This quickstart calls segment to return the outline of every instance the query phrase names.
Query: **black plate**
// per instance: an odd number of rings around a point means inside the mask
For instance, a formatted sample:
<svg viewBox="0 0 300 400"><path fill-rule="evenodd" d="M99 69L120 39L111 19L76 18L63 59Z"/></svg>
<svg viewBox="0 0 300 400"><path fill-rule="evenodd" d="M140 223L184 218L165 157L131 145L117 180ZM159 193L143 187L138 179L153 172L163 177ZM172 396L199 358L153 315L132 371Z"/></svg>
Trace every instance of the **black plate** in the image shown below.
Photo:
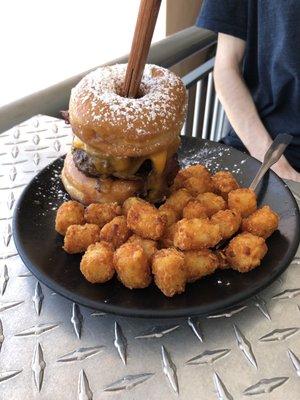
<svg viewBox="0 0 300 400"><path fill-rule="evenodd" d="M241 274L232 270L220 271L195 283L188 285L185 293L170 299L165 297L154 285L142 290L130 290L124 287L115 279L103 285L92 285L85 280L79 270L80 255L67 255L62 249L63 239L54 231L55 210L67 197L59 178L64 158L60 158L40 172L29 184L21 195L14 214L13 233L17 249L23 261L37 278L56 292L83 305L106 312L139 317L174 317L207 314L222 310L239 303L257 293L277 278L288 266L296 252L299 241L299 212L297 204L285 183L272 172L265 177L259 192L259 204L268 204L281 216L279 229L267 242L269 250L260 267L247 274ZM234 172L241 185L245 186L249 185L260 165L258 161L236 150L217 143L192 138L184 137L179 155L182 166L198 162L205 163L212 171L227 169Z"/></svg>

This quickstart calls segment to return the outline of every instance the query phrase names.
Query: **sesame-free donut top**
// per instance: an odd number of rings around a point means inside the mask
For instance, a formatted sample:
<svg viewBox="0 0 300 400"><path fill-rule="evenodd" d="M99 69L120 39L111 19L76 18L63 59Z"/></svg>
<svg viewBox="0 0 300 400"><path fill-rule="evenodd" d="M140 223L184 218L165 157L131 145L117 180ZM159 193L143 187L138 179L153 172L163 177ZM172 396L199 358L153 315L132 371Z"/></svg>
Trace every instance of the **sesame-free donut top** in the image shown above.
<svg viewBox="0 0 300 400"><path fill-rule="evenodd" d="M145 68L140 87L139 98L127 98L122 96L122 89L125 77L127 64L116 64L118 65L100 67L87 75L72 89L69 107L69 117L73 132L79 138L87 145L104 155L122 157L136 157L143 156L164 150L176 140L183 126L186 110L186 90L180 78L170 71L161 67L148 64Z"/></svg>

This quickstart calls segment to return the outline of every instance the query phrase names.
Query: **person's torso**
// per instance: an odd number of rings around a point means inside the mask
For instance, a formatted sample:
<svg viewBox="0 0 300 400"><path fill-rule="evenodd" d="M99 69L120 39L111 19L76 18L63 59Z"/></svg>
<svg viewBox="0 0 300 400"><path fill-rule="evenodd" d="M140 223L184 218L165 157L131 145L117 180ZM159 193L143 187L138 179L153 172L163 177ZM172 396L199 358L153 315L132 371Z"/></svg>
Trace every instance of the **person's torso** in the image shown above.
<svg viewBox="0 0 300 400"><path fill-rule="evenodd" d="M283 132L292 133L295 137L295 141L300 147L300 0L248 0L247 42L244 66L244 78L253 96L259 112L267 128L272 136Z"/></svg>

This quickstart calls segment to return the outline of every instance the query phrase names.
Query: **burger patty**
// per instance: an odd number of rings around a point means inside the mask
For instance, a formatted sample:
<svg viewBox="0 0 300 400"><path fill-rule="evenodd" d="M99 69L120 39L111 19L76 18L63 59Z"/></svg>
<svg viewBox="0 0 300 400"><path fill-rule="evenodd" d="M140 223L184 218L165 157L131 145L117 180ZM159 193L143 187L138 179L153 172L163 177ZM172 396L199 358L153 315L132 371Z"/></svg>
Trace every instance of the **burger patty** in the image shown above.
<svg viewBox="0 0 300 400"><path fill-rule="evenodd" d="M96 169L91 157L83 150L74 148L76 149L72 149L73 160L77 168L88 177L92 177L99 178L101 175Z"/></svg>
<svg viewBox="0 0 300 400"><path fill-rule="evenodd" d="M86 151L77 148L73 148L72 153L74 162L77 168L88 177L98 178L106 176L99 173L96 168L92 160L92 158ZM168 159L163 173L163 177L165 181L168 186L172 184L175 177L179 169L179 166L177 154L176 153ZM116 178L126 179L126 178L131 180L138 179L146 179L153 170L151 160L147 159L141 165L134 176L126 176L116 173L112 175Z"/></svg>

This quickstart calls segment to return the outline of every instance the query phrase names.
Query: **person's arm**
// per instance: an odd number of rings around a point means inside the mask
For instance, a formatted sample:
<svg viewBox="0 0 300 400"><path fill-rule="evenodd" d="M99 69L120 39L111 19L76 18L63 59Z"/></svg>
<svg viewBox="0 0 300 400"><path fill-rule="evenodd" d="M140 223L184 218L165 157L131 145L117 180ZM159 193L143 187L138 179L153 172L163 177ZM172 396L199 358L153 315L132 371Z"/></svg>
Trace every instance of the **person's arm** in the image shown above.
<svg viewBox="0 0 300 400"><path fill-rule="evenodd" d="M250 93L242 77L242 65L245 49L245 41L227 34L219 33L217 51L214 72L214 79L217 93L231 125L246 147L252 156L262 161L264 156L272 141L259 116ZM300 174L292 168L283 155L278 162L273 166L273 170L282 178L294 180L300 182Z"/></svg>

